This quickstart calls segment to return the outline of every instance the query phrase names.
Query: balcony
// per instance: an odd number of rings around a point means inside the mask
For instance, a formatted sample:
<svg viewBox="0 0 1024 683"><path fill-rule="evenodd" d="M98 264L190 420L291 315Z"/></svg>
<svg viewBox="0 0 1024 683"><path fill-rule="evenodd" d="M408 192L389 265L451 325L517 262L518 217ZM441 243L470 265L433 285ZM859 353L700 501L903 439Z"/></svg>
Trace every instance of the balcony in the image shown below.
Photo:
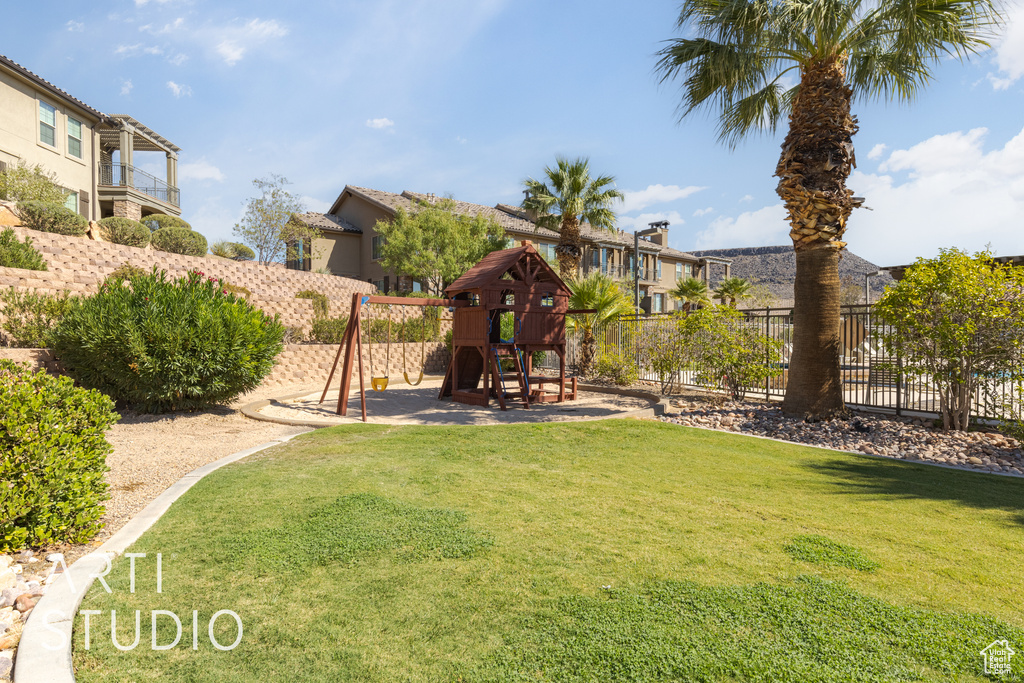
<svg viewBox="0 0 1024 683"><path fill-rule="evenodd" d="M582 264L582 271L584 275L588 275L594 272L599 272L616 280L621 280L633 277L633 271L625 266L596 265L592 264ZM654 268L641 268L637 270L639 281L643 283L654 283L660 280L657 276L657 270Z"/></svg>
<svg viewBox="0 0 1024 683"><path fill-rule="evenodd" d="M99 164L100 175L98 184L101 188L106 187L116 187L131 188L163 203L180 209L180 192L178 188L170 185L165 181L130 165L117 163Z"/></svg>

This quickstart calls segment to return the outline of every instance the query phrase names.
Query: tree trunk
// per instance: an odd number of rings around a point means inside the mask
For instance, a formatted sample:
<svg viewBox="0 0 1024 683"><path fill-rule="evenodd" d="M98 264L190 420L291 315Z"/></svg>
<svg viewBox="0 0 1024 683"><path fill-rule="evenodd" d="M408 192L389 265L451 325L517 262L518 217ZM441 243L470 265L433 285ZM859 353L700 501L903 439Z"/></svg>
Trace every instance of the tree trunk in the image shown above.
<svg viewBox="0 0 1024 683"><path fill-rule="evenodd" d="M575 216L566 215L563 219L560 231L560 239L555 251L559 265L559 275L564 281L575 280L580 265L582 254L582 243L578 220Z"/></svg>
<svg viewBox="0 0 1024 683"><path fill-rule="evenodd" d="M844 185L855 164L852 139L857 130L856 119L850 115L852 91L845 83L845 56L839 56L805 65L776 173L780 179L777 190L787 209L796 256L793 353L790 361L787 386L782 408L785 414L822 419L845 411L840 370L840 287L838 265L845 242L841 241L850 212L863 203Z"/></svg>
<svg viewBox="0 0 1024 683"><path fill-rule="evenodd" d="M591 329L584 329L583 332L581 355L579 370L580 377L589 377L596 353L596 339Z"/></svg>

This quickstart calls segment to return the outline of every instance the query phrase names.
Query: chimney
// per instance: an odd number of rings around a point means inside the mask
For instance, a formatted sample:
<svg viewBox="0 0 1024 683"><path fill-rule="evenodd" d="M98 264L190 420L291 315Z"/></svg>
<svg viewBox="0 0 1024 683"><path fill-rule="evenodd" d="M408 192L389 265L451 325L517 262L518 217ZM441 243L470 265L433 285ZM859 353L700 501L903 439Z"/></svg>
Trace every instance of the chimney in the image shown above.
<svg viewBox="0 0 1024 683"><path fill-rule="evenodd" d="M639 235L654 243L664 247L668 247L668 231L669 221L658 221L649 223L649 229L640 232Z"/></svg>

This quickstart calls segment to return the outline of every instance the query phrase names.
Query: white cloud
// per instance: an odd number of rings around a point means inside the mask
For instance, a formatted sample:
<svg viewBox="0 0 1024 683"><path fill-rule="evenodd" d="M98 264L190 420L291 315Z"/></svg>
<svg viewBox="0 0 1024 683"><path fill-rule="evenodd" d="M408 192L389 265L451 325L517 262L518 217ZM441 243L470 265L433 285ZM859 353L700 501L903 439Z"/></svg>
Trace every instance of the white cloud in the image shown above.
<svg viewBox="0 0 1024 683"><path fill-rule="evenodd" d="M242 59L250 48L261 45L269 40L283 37L288 34L288 29L275 20L253 19L241 26L227 27L219 30L218 35L227 35L216 45L215 50L228 65L232 66Z"/></svg>
<svg viewBox="0 0 1024 683"><path fill-rule="evenodd" d="M788 235L789 231L783 204L777 204L764 207L755 211L745 212L734 218L725 216L717 218L704 230L696 235L696 249L734 248L777 245L790 243Z"/></svg>
<svg viewBox="0 0 1024 683"><path fill-rule="evenodd" d="M176 0L134 0L136 5L140 7L145 5L152 1L158 4L167 4Z"/></svg>
<svg viewBox="0 0 1024 683"><path fill-rule="evenodd" d="M460 136L456 136L455 141L460 144L464 146L467 142L467 139Z"/></svg>
<svg viewBox="0 0 1024 683"><path fill-rule="evenodd" d="M689 186L682 188L676 185L665 186L660 184L656 184L639 191L625 191L622 209L620 210L624 213L640 210L652 205L661 204L683 199L706 188L695 186Z"/></svg>
<svg viewBox="0 0 1024 683"><path fill-rule="evenodd" d="M907 263L920 256L934 256L940 247L957 247L971 251L982 249L989 241L999 255L1024 254L1024 232L1020 226L1024 213L1024 130L1000 148L985 152L986 128L934 136L908 149L894 151L875 175L855 171L848 184L874 211L856 211L850 220L846 237L853 252L882 265Z"/></svg>
<svg viewBox="0 0 1024 683"><path fill-rule="evenodd" d="M702 209L698 209L692 213L694 217L701 217L710 213L714 211L713 207L707 207Z"/></svg>
<svg viewBox="0 0 1024 683"><path fill-rule="evenodd" d="M882 143L878 143L872 147L867 155L867 159L876 160L882 157L888 148L886 144Z"/></svg>
<svg viewBox="0 0 1024 683"><path fill-rule="evenodd" d="M122 44L117 46L115 50L115 55L129 55L134 54L138 52L142 49L143 45L140 43L136 43L138 44L128 45Z"/></svg>
<svg viewBox="0 0 1024 683"><path fill-rule="evenodd" d="M166 85L168 89L170 89L175 98L179 98L183 96L192 96L192 90L189 85L179 84L173 81L167 81Z"/></svg>
<svg viewBox="0 0 1024 683"><path fill-rule="evenodd" d="M122 81L120 92L121 96L126 96L130 94L134 86L131 79L126 79Z"/></svg>
<svg viewBox="0 0 1024 683"><path fill-rule="evenodd" d="M995 61L999 74L989 73L988 77L994 89L999 90L1005 90L1013 83L1024 75L1024 2L1018 2L1010 4L1005 8L1006 28L1001 38L995 46Z"/></svg>
<svg viewBox="0 0 1024 683"><path fill-rule="evenodd" d="M752 202L754 198L752 195L748 194L742 197L738 202L739 203L747 203Z"/></svg>
<svg viewBox="0 0 1024 683"><path fill-rule="evenodd" d="M394 122L387 118L376 118L374 119L368 119L365 125L372 129L384 129L394 127Z"/></svg>
<svg viewBox="0 0 1024 683"><path fill-rule="evenodd" d="M82 32L84 29L84 24L73 20L69 20L66 24L67 30L70 32Z"/></svg>
<svg viewBox="0 0 1024 683"><path fill-rule="evenodd" d="M190 181L206 181L210 180L220 182L224 180L224 175L219 168L210 163L205 158L201 158L195 162L185 163L181 164L178 169L179 180Z"/></svg>
<svg viewBox="0 0 1024 683"><path fill-rule="evenodd" d="M628 232L648 229L651 222L665 221L669 221L671 230L672 226L679 227L685 223L685 219L676 211L668 211L664 212L645 213L637 216L619 216L617 222L617 227Z"/></svg>
<svg viewBox="0 0 1024 683"><path fill-rule="evenodd" d="M327 212L330 208L331 202L322 200L317 198L306 195L300 196L300 201L307 211L319 212L322 213Z"/></svg>
<svg viewBox="0 0 1024 683"><path fill-rule="evenodd" d="M143 49L144 54L159 55L163 53L162 47L155 46L149 46Z"/></svg>
<svg viewBox="0 0 1024 683"><path fill-rule="evenodd" d="M185 63L188 59L188 55L183 53L179 53L174 56L168 59L169 63L175 66L180 66Z"/></svg>

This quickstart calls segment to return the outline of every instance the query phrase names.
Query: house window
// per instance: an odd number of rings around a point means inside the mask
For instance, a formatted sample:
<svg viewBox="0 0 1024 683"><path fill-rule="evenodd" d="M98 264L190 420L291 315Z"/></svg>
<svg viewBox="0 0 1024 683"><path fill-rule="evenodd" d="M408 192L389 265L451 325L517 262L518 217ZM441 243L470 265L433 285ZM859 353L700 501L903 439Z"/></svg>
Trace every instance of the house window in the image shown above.
<svg viewBox="0 0 1024 683"><path fill-rule="evenodd" d="M40 130L39 134L41 142L52 147L56 147L56 108L43 102L39 102Z"/></svg>
<svg viewBox="0 0 1024 683"><path fill-rule="evenodd" d="M416 281L412 281L412 291L415 292L422 292L422 287L420 283Z"/></svg>
<svg viewBox="0 0 1024 683"><path fill-rule="evenodd" d="M676 263L676 274L675 276L677 281L681 281L683 278L683 263Z"/></svg>
<svg viewBox="0 0 1024 683"><path fill-rule="evenodd" d="M542 293L541 304L542 307L554 307L554 296L551 292L547 292L543 294Z"/></svg>
<svg viewBox="0 0 1024 683"><path fill-rule="evenodd" d="M67 150L69 155L82 160L82 123L72 117L68 117L67 122L68 137Z"/></svg>
<svg viewBox="0 0 1024 683"><path fill-rule="evenodd" d="M386 284L384 280L374 280L372 283L375 288L380 292L385 292Z"/></svg>
<svg viewBox="0 0 1024 683"><path fill-rule="evenodd" d="M382 257L382 249L384 242L384 236L377 235L372 237L372 260L380 260Z"/></svg>
<svg viewBox="0 0 1024 683"><path fill-rule="evenodd" d="M599 268L601 261L601 250L597 249L591 249L591 263L594 268Z"/></svg>
<svg viewBox="0 0 1024 683"><path fill-rule="evenodd" d="M657 293L652 295L652 313L663 313L663 294Z"/></svg>
<svg viewBox="0 0 1024 683"><path fill-rule="evenodd" d="M692 264L686 264L683 266L684 270L683 271L687 277L692 277Z"/></svg>
<svg viewBox="0 0 1024 683"><path fill-rule="evenodd" d="M78 204L79 197L77 192L72 191L68 194L64 203L64 206L77 214L79 211L79 202Z"/></svg>
<svg viewBox="0 0 1024 683"><path fill-rule="evenodd" d="M656 279L660 281L662 278L662 260L655 257L656 271Z"/></svg>

